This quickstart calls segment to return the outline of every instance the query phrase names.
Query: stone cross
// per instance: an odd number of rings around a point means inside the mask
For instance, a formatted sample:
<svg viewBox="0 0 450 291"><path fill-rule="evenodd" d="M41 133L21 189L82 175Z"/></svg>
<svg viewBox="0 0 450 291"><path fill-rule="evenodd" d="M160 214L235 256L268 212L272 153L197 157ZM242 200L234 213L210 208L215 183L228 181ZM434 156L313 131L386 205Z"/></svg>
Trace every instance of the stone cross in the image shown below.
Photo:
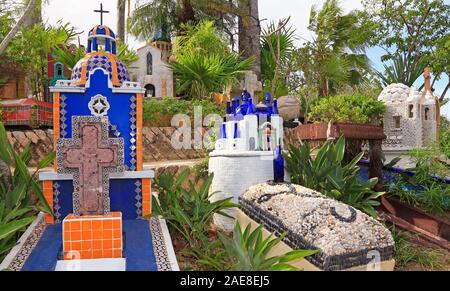
<svg viewBox="0 0 450 291"><path fill-rule="evenodd" d="M109 200L109 173L116 172L123 172L123 139L113 139L108 137L107 124L107 119L98 117L74 117L73 124L73 139L60 139L58 142L58 149L57 153L59 173L74 173L74 214L82 216L87 215L102 215L109 214L110 209Z"/></svg>

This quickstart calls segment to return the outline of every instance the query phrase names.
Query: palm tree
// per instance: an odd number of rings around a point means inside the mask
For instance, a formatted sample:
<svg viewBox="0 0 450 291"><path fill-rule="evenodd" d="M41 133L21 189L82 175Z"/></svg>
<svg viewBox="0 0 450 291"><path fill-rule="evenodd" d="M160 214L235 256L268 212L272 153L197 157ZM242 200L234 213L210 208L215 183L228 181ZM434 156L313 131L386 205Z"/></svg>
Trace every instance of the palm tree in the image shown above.
<svg viewBox="0 0 450 291"><path fill-rule="evenodd" d="M158 28L162 23L167 25L167 29L172 33L176 35L180 35L184 32L182 26L189 23L197 23L203 20L214 20L216 24L224 30L230 37L231 42L233 34L231 27L234 26L234 16L239 15L239 11L232 1L226 0L153 0L144 2L138 1L137 6L130 18L128 24L130 31L133 35L141 37L147 40L151 39L156 28Z"/></svg>
<svg viewBox="0 0 450 291"><path fill-rule="evenodd" d="M365 75L371 71L369 60L366 55L364 49L367 40L361 31L358 16L355 11L343 16L343 11L339 6L337 0L327 0L320 11L313 7L310 14L310 24L308 28L316 35L312 42L307 42L305 46L299 51L304 54L306 67L302 72L308 77L316 81L318 88L318 93L320 97L327 96L334 90L337 85L342 84L358 85L364 82Z"/></svg>
<svg viewBox="0 0 450 291"><path fill-rule="evenodd" d="M38 3L38 0L29 0L25 10L17 22L12 28L10 31L2 41L0 44L0 55L3 53L9 44L21 29L22 25L29 22L28 17L33 13L31 12L36 11Z"/></svg>

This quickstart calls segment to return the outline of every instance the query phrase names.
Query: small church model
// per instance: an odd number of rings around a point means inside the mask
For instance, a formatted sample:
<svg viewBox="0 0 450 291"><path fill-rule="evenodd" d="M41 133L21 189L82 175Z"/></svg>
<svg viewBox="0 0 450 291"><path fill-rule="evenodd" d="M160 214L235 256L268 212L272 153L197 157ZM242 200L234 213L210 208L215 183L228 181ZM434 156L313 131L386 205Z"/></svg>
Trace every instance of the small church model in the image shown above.
<svg viewBox="0 0 450 291"><path fill-rule="evenodd" d="M429 68L427 68L424 75L425 79L425 85L424 90L421 94L415 87L409 87L403 84L392 84L386 87L379 96L378 100L384 102L387 108L384 118L384 130L387 138L383 143L383 151L388 162L397 157L403 157L398 166L406 168L415 167L408 155L408 152L414 149L424 147L435 142L438 136L440 120L440 111L439 100L433 94L431 86L431 77Z"/></svg>
<svg viewBox="0 0 450 291"><path fill-rule="evenodd" d="M73 70L71 80L60 80L51 88L54 98L54 140L56 152L56 160L53 172L40 173L45 196L54 213L45 217L47 224L61 227L61 250L57 247L52 251L60 266L71 260L83 261L100 259L119 260L127 265L127 269L133 267L133 252L153 247L150 234L148 241L142 240L151 231L145 216L151 214L151 179L155 172L143 170L142 149L142 106L144 90L139 84L130 82L128 70L116 55L116 42L114 32L105 25L97 25L89 32L87 52L84 58L79 61ZM136 243L136 230L142 237Z"/></svg>
<svg viewBox="0 0 450 291"><path fill-rule="evenodd" d="M156 30L153 36L151 43L144 46L138 49L137 52L139 59L130 66L130 70L131 80L144 84L145 92L144 98L150 98L154 97L160 99L166 97L175 97L175 86L173 73L168 64L172 54L172 45L170 35L164 24L160 25Z"/></svg>

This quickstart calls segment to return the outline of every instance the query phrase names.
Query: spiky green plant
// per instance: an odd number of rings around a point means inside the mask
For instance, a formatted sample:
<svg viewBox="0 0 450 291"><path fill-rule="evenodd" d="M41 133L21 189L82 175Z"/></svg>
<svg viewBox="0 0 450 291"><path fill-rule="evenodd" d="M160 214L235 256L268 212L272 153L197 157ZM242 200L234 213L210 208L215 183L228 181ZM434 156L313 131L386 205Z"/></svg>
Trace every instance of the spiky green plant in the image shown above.
<svg viewBox="0 0 450 291"><path fill-rule="evenodd" d="M377 217L377 213L374 207L379 206L380 202L377 199L386 193L373 191L372 189L378 182L378 178L372 178L365 182L359 181L358 174L360 169L357 165L364 153L357 155L351 162L344 166L343 162L345 151L345 138L341 137L335 142L328 141L321 146L314 158L314 150L309 147L307 143L301 143L300 147L290 146L288 154L285 155L287 169L291 174L291 180L292 182L318 191L330 197L343 202L365 212L373 217Z"/></svg>
<svg viewBox="0 0 450 291"><path fill-rule="evenodd" d="M36 177L38 172L49 165L53 161L55 154L53 153L42 159L34 173L29 172L27 165L31 158L31 152L28 144L20 155L15 152L8 139L3 125L0 121L0 222L0 260L16 243L22 230L35 219L35 213L40 210L49 213L53 213L45 198ZM39 204L35 206L30 204L33 192L39 199ZM16 168L11 173L11 167Z"/></svg>
<svg viewBox="0 0 450 291"><path fill-rule="evenodd" d="M215 214L220 214L224 216L230 217L223 211L232 208L237 207L237 205L231 202L232 198L224 199L213 202L209 199L218 193L209 193L210 187L212 183L213 175L209 176L203 183L197 191L193 183L189 181L189 187L184 188L183 185L190 174L190 169L186 169L177 177L167 172L160 175L156 180L156 188L159 192L158 198L153 197L153 214L149 217L161 216L165 219L171 227L180 233L189 244L193 247L197 247L207 244L207 239L206 234Z"/></svg>

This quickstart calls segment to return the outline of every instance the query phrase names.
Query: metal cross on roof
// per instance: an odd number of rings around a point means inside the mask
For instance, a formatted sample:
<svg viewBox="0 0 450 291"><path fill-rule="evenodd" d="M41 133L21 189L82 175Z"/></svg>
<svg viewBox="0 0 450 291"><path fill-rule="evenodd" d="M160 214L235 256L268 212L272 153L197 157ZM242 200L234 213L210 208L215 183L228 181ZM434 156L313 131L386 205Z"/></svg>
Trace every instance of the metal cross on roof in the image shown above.
<svg viewBox="0 0 450 291"><path fill-rule="evenodd" d="M103 5L101 2L100 6L100 10L94 10L94 12L99 13L100 13L100 24L103 25L103 14L106 14L111 12L109 11L103 10Z"/></svg>

